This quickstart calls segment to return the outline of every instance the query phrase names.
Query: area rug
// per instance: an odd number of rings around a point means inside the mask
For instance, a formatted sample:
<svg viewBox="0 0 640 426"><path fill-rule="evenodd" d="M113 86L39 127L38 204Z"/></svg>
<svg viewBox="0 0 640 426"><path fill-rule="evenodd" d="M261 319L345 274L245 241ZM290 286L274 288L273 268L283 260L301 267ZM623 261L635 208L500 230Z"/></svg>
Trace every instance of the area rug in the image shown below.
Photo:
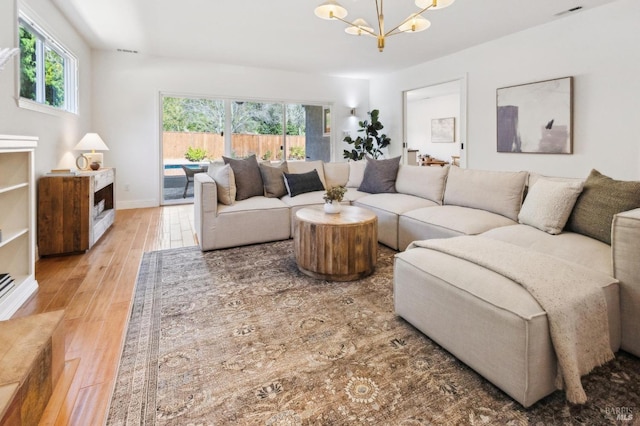
<svg viewBox="0 0 640 426"><path fill-rule="evenodd" d="M393 310L393 251L381 246L375 274L365 279L348 283L316 280L299 273L295 263L292 240L203 253L196 247L145 253L141 264L128 331L107 421L108 425L352 425L365 424L388 425L489 424L517 425L582 424L637 424L640 417L640 360L623 352L582 380L590 401L582 407L568 404L562 391L553 394L526 410L396 315Z"/></svg>

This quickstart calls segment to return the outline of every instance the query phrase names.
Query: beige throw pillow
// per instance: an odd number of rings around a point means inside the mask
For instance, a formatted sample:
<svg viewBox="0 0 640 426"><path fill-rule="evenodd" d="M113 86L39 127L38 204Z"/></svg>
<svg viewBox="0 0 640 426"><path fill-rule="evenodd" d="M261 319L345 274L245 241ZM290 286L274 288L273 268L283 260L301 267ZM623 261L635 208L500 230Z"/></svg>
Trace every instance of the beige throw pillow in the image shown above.
<svg viewBox="0 0 640 426"><path fill-rule="evenodd" d="M579 195L582 191L583 186L582 182L561 182L543 178L539 178L534 185L530 188L526 198L518 216L519 223L529 225L548 233L554 235L561 233L569 217Z"/></svg>
<svg viewBox="0 0 640 426"><path fill-rule="evenodd" d="M287 190L285 186L284 173L288 172L287 163L283 162L278 166L272 166L265 164L259 164L261 174L264 186L265 196L268 198L279 198L287 194Z"/></svg>
<svg viewBox="0 0 640 426"><path fill-rule="evenodd" d="M234 174L230 165L226 163L226 165L209 169L209 174L216 183L218 201L223 204L227 205L231 205L234 203L236 196L236 187Z"/></svg>
<svg viewBox="0 0 640 426"><path fill-rule="evenodd" d="M362 183L367 162L364 159L359 161L349 161L349 174L348 181L346 186L349 187L358 188Z"/></svg>
<svg viewBox="0 0 640 426"><path fill-rule="evenodd" d="M489 211L506 217L516 221L519 213L523 198L524 190L528 174L527 172L487 171L483 170L463 169L459 167L450 167L446 183L444 198L444 204L475 208Z"/></svg>
<svg viewBox="0 0 640 426"><path fill-rule="evenodd" d="M400 165L396 181L396 190L400 193L413 195L433 201L441 205L443 200L446 180L449 166L441 167L427 167L404 165Z"/></svg>

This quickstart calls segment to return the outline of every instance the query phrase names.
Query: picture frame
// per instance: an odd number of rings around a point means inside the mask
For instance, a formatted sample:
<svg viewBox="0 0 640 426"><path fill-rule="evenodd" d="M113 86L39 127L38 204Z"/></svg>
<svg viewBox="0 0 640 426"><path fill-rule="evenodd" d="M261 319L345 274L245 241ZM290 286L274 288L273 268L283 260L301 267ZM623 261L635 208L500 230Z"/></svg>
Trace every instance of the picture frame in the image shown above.
<svg viewBox="0 0 640 426"><path fill-rule="evenodd" d="M572 134L573 136L573 76L555 79L501 88L496 90L497 122L497 152L503 153L573 154Z"/></svg>
<svg viewBox="0 0 640 426"><path fill-rule="evenodd" d="M330 136L331 132L331 112L330 108L326 107L324 108L323 109L323 136Z"/></svg>
<svg viewBox="0 0 640 426"><path fill-rule="evenodd" d="M455 140L455 117L450 117L446 118L437 118L431 120L431 143L453 143Z"/></svg>

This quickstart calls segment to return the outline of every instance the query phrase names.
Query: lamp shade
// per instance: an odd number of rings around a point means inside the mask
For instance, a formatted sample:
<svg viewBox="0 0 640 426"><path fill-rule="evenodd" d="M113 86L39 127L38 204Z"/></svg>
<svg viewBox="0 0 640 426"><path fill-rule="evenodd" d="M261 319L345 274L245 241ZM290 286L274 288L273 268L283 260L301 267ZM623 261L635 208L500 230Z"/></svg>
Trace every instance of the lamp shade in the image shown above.
<svg viewBox="0 0 640 426"><path fill-rule="evenodd" d="M361 34L370 35L374 31L365 20L361 18L357 18L353 23L353 25L346 28L345 32L352 35L363 35Z"/></svg>
<svg viewBox="0 0 640 426"><path fill-rule="evenodd" d="M412 14L407 21L398 28L399 31L404 32L418 32L423 31L429 28L431 24L428 20L417 14Z"/></svg>
<svg viewBox="0 0 640 426"><path fill-rule="evenodd" d="M347 10L339 4L334 0L327 0L316 8L314 11L315 15L323 19L332 19L335 17L342 19L347 16Z"/></svg>
<svg viewBox="0 0 640 426"><path fill-rule="evenodd" d="M87 133L80 141L75 147L74 150L91 150L108 151L109 149L105 143L100 136L96 133Z"/></svg>
<svg viewBox="0 0 640 426"><path fill-rule="evenodd" d="M436 10L443 9L449 6L454 3L455 0L437 0L436 5L431 7L429 10ZM433 4L434 0L415 0L415 5L422 9L423 9L430 5L431 4Z"/></svg>

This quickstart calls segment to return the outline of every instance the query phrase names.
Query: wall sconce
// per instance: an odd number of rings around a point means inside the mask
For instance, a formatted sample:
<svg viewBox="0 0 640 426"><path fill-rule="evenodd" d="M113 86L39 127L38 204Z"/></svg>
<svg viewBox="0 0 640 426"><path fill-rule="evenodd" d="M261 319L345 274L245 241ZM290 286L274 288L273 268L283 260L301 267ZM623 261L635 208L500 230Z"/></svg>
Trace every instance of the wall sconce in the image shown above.
<svg viewBox="0 0 640 426"><path fill-rule="evenodd" d="M355 117L356 115L356 108L351 108L350 113L351 116Z"/></svg>
<svg viewBox="0 0 640 426"><path fill-rule="evenodd" d="M101 167L103 160L103 153L96 153L95 150L108 151L109 149L100 136L96 133L87 133L74 148L74 150L90 150L93 152L79 155L76 159L76 166L82 170L87 170L90 168L93 170L97 170Z"/></svg>

